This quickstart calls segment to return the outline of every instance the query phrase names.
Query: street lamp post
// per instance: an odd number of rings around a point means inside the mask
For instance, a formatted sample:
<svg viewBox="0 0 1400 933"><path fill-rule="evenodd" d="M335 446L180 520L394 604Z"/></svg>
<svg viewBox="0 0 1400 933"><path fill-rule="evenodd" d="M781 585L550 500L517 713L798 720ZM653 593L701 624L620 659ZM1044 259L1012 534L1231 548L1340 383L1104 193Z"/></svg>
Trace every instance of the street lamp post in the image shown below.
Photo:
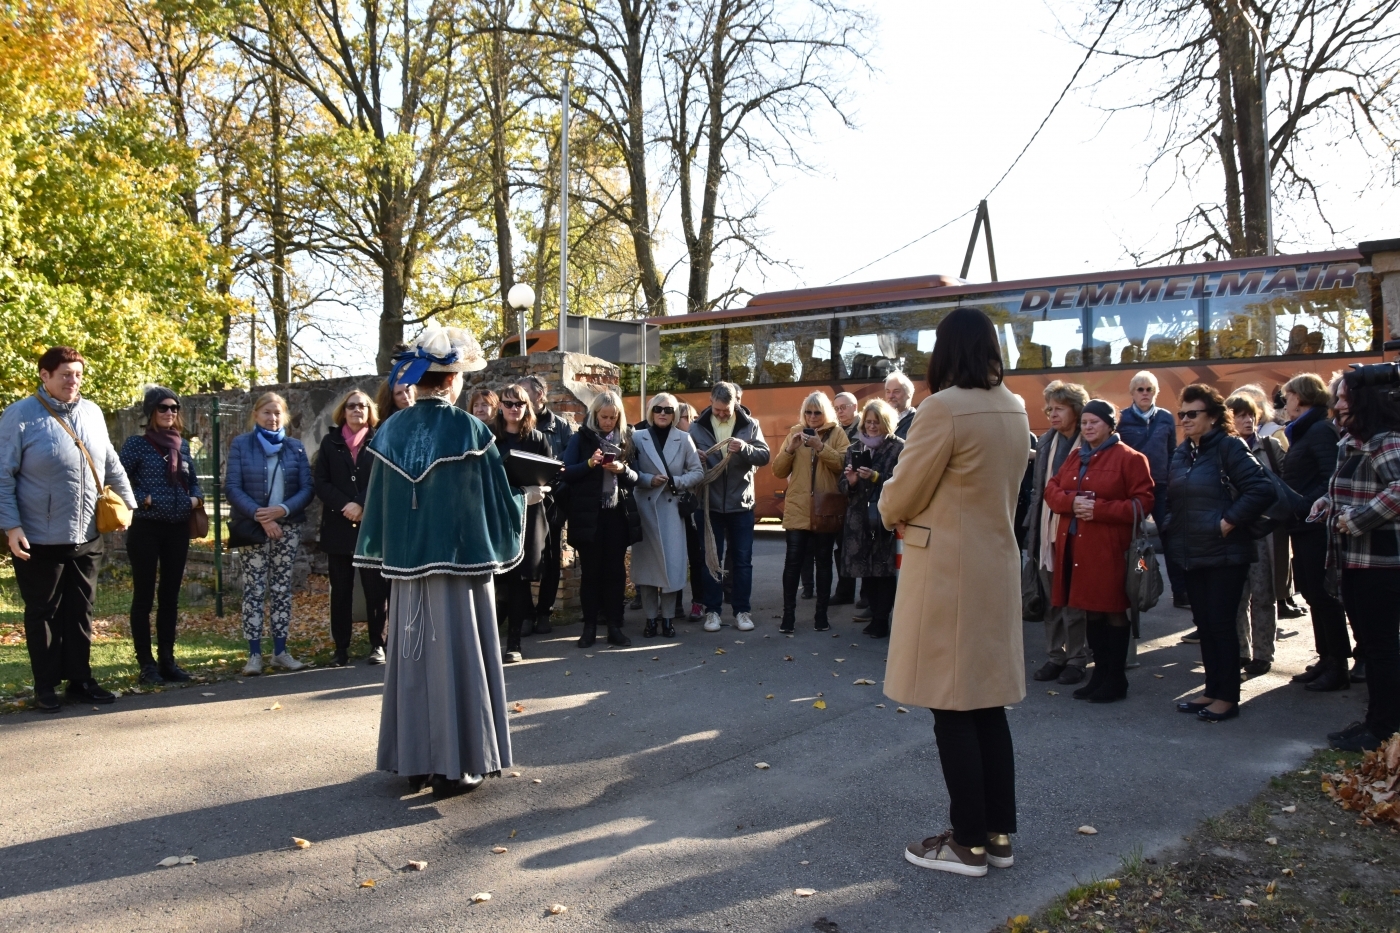
<svg viewBox="0 0 1400 933"><path fill-rule="evenodd" d="M519 355L523 357L527 355L527 309L534 307L535 295L533 288L525 283L517 283L511 287L507 295L507 301L509 305L517 310L517 318L519 337Z"/></svg>

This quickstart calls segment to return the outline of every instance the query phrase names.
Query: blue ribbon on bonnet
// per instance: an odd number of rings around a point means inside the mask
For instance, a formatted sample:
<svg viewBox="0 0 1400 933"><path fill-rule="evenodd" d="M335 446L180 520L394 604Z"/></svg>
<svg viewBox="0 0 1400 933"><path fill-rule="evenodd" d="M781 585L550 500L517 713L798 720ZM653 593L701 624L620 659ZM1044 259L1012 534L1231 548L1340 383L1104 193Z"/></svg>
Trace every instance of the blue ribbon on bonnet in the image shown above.
<svg viewBox="0 0 1400 933"><path fill-rule="evenodd" d="M432 364L449 365L459 362L460 354L455 348L446 356L435 356L426 352L422 347L414 347L393 356L394 363L389 376L390 386L396 386L400 384L416 385Z"/></svg>

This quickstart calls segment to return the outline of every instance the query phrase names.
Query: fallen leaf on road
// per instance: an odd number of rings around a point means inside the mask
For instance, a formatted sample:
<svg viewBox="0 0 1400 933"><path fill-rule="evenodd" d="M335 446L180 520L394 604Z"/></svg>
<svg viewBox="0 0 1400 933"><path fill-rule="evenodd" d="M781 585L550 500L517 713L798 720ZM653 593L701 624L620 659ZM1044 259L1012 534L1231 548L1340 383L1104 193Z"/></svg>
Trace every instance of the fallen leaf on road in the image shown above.
<svg viewBox="0 0 1400 933"><path fill-rule="evenodd" d="M764 699L771 699L775 698L775 694L767 694Z"/></svg>
<svg viewBox="0 0 1400 933"><path fill-rule="evenodd" d="M837 659L834 659L836 663L844 663L845 659L839 658L835 658Z"/></svg>
<svg viewBox="0 0 1400 933"><path fill-rule="evenodd" d="M538 779L532 779L531 783L537 785L542 784L542 780L537 778Z"/></svg>
<svg viewBox="0 0 1400 933"><path fill-rule="evenodd" d="M1047 690L1047 695L1054 696L1055 696L1059 695L1058 691L1051 690Z"/></svg>
<svg viewBox="0 0 1400 933"><path fill-rule="evenodd" d="M723 655L727 653L725 649L716 647L715 652L716 655Z"/></svg>
<svg viewBox="0 0 1400 933"><path fill-rule="evenodd" d="M521 776L521 772L517 771L512 771L509 773L509 777L516 778Z"/></svg>
<svg viewBox="0 0 1400 933"><path fill-rule="evenodd" d="M586 654L585 657L587 658L591 658L595 656L591 654L590 654Z"/></svg>
<svg viewBox="0 0 1400 933"><path fill-rule="evenodd" d="M372 879L366 879L359 884L359 888L375 888L375 881Z"/></svg>
<svg viewBox="0 0 1400 933"><path fill-rule="evenodd" d="M861 678L854 681L852 685L875 685L876 682L870 679Z"/></svg>
<svg viewBox="0 0 1400 933"><path fill-rule="evenodd" d="M1281 873L1287 876L1291 877L1295 874L1292 868L1284 868Z"/></svg>
<svg viewBox="0 0 1400 933"><path fill-rule="evenodd" d="M808 865L811 863L807 860L803 860L799 863L804 866Z"/></svg>
<svg viewBox="0 0 1400 933"><path fill-rule="evenodd" d="M882 709L886 708L886 705L882 703L878 704L876 704L876 708Z"/></svg>
<svg viewBox="0 0 1400 933"><path fill-rule="evenodd" d="M794 892L795 895L799 897L808 897L812 896L816 893L815 889L807 888L797 888Z"/></svg>
<svg viewBox="0 0 1400 933"><path fill-rule="evenodd" d="M308 840L297 837L292 837L292 843L296 848L304 849L308 848L313 844Z"/></svg>
<svg viewBox="0 0 1400 933"><path fill-rule="evenodd" d="M213 692L202 692L200 696L207 697L213 697L217 695Z"/></svg>
<svg viewBox="0 0 1400 933"><path fill-rule="evenodd" d="M834 672L831 672L833 677L837 677L841 676L837 673L833 671Z"/></svg>
<svg viewBox="0 0 1400 933"><path fill-rule="evenodd" d="M1078 833L1086 835L1095 835L1098 833L1097 829L1089 825L1083 825L1078 828Z"/></svg>
<svg viewBox="0 0 1400 933"><path fill-rule="evenodd" d="M571 671L566 670L564 673L565 676L569 676L571 675Z"/></svg>
<svg viewBox="0 0 1400 933"><path fill-rule="evenodd" d="M1279 843L1278 842L1277 837L1269 837L1264 840L1266 845L1275 846Z"/></svg>
<svg viewBox="0 0 1400 933"><path fill-rule="evenodd" d="M1266 887L1266 895L1272 895L1276 892L1277 888L1277 881L1270 881Z"/></svg>
<svg viewBox="0 0 1400 933"><path fill-rule="evenodd" d="M427 862L420 860L409 860L405 866L404 870L423 871L427 868Z"/></svg>
<svg viewBox="0 0 1400 933"><path fill-rule="evenodd" d="M1238 905L1249 908L1258 906L1258 904L1246 898L1241 898Z"/></svg>
<svg viewBox="0 0 1400 933"><path fill-rule="evenodd" d="M896 713L908 713L907 709L901 706L896 708Z"/></svg>
<svg viewBox="0 0 1400 933"><path fill-rule="evenodd" d="M659 656L654 656L650 659L657 662L659 660Z"/></svg>
<svg viewBox="0 0 1400 933"><path fill-rule="evenodd" d="M1154 673L1153 676L1157 679L1164 679L1164 675Z"/></svg>
<svg viewBox="0 0 1400 933"><path fill-rule="evenodd" d="M1297 805L1289 805L1281 808L1282 812L1287 813L1295 813L1297 809Z"/></svg>
<svg viewBox="0 0 1400 933"><path fill-rule="evenodd" d="M553 904L548 908L548 912L552 915L559 915L564 913L568 910L567 906L560 904Z"/></svg>
<svg viewBox="0 0 1400 933"><path fill-rule="evenodd" d="M821 710L822 709L826 709L826 704L824 700L818 700L813 703L813 708Z"/></svg>
<svg viewBox="0 0 1400 933"><path fill-rule="evenodd" d="M785 655L784 657L784 661L786 661L790 662L794 660L793 656L789 655Z"/></svg>
<svg viewBox="0 0 1400 933"><path fill-rule="evenodd" d="M509 833L509 838L515 838L517 834L517 830L511 830L510 835Z"/></svg>
<svg viewBox="0 0 1400 933"><path fill-rule="evenodd" d="M520 703L516 703L512 709L512 712L519 713L525 712L525 707Z"/></svg>
<svg viewBox="0 0 1400 933"><path fill-rule="evenodd" d="M270 711L274 711L282 709L280 702L275 702L269 709Z"/></svg>
<svg viewBox="0 0 1400 933"><path fill-rule="evenodd" d="M755 764L756 768L760 770L768 770L771 766L766 762L759 762Z"/></svg>
<svg viewBox="0 0 1400 933"><path fill-rule="evenodd" d="M181 860L178 856L171 856L163 859L157 863L159 867L173 867L179 865Z"/></svg>
<svg viewBox="0 0 1400 933"><path fill-rule="evenodd" d="M507 847L501 846L497 846L493 847L491 851L496 854L503 854L508 851Z"/></svg>
<svg viewBox="0 0 1400 933"><path fill-rule="evenodd" d="M481 892L472 895L471 900L474 903L480 903L492 900L492 895L488 892Z"/></svg>
<svg viewBox="0 0 1400 933"><path fill-rule="evenodd" d="M737 644L744 644L744 640L735 640L734 643Z"/></svg>
<svg viewBox="0 0 1400 933"><path fill-rule="evenodd" d="M198 857L191 855L180 856L179 863L182 865L191 865L197 863Z"/></svg>

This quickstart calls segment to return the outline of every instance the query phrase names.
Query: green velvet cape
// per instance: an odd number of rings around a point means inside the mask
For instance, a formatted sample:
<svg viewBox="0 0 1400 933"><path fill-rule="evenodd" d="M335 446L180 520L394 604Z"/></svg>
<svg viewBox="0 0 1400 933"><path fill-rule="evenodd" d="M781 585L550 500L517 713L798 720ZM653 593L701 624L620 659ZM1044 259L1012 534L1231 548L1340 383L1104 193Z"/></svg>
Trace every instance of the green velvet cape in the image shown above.
<svg viewBox="0 0 1400 933"><path fill-rule="evenodd" d="M373 464L354 560L356 566L377 568L388 578L409 579L438 574L475 575L493 574L513 568L523 559L525 497L510 486L490 428L473 416L439 398L427 397L384 420L369 443Z"/></svg>

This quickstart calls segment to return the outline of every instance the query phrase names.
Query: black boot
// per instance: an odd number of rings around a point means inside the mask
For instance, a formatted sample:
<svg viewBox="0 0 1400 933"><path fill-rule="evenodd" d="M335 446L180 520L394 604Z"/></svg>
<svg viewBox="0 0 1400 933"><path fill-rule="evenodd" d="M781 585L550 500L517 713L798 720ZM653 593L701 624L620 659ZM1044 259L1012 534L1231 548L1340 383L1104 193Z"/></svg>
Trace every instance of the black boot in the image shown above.
<svg viewBox="0 0 1400 933"><path fill-rule="evenodd" d="M607 644L620 647L626 647L631 645L630 639L623 633L621 623L609 625L607 631Z"/></svg>
<svg viewBox="0 0 1400 933"><path fill-rule="evenodd" d="M505 651L502 658L503 663L516 663L523 660L520 641L518 637L508 639Z"/></svg>
<svg viewBox="0 0 1400 933"><path fill-rule="evenodd" d="M1127 625L1121 626L1105 625L1106 632L1103 637L1103 654L1095 653L1095 665L1104 665L1104 680L1096 691L1088 697L1090 703L1106 703L1126 699L1128 691L1128 682L1126 676L1126 656L1130 639L1130 629Z"/></svg>
<svg viewBox="0 0 1400 933"><path fill-rule="evenodd" d="M790 633L795 632L795 607L785 607L780 625L780 633Z"/></svg>
<svg viewBox="0 0 1400 933"><path fill-rule="evenodd" d="M1325 658L1318 664L1321 671L1315 679L1305 684L1304 689L1313 692L1330 692L1348 689L1350 681L1346 658Z"/></svg>
<svg viewBox="0 0 1400 933"><path fill-rule="evenodd" d="M576 643L578 648L587 648L593 646L596 640L597 628L597 623L593 622L585 621L580 639Z"/></svg>
<svg viewBox="0 0 1400 933"><path fill-rule="evenodd" d="M677 633L672 620L664 617L661 621L661 633L664 638L675 638Z"/></svg>
<svg viewBox="0 0 1400 933"><path fill-rule="evenodd" d="M658 627L658 620L649 618L645 622L643 634L643 638L652 638L657 635Z"/></svg>
<svg viewBox="0 0 1400 933"><path fill-rule="evenodd" d="M162 679L167 682L189 682L194 678L170 658L160 660L159 667L159 673Z"/></svg>
<svg viewBox="0 0 1400 933"><path fill-rule="evenodd" d="M534 635L542 635L551 634L553 630L550 621L550 613L544 612L536 615L534 621Z"/></svg>
<svg viewBox="0 0 1400 933"><path fill-rule="evenodd" d="M1106 655L1104 644L1104 630L1108 628L1107 623L1100 621L1091 621L1086 623L1086 643L1095 659L1089 679L1084 685L1071 693L1074 699L1087 699L1096 692L1104 684L1106 669L1100 658Z"/></svg>
<svg viewBox="0 0 1400 933"><path fill-rule="evenodd" d="M527 614L524 618L521 624L521 630L520 634L524 637L528 637L536 633L536 628L534 616Z"/></svg>

